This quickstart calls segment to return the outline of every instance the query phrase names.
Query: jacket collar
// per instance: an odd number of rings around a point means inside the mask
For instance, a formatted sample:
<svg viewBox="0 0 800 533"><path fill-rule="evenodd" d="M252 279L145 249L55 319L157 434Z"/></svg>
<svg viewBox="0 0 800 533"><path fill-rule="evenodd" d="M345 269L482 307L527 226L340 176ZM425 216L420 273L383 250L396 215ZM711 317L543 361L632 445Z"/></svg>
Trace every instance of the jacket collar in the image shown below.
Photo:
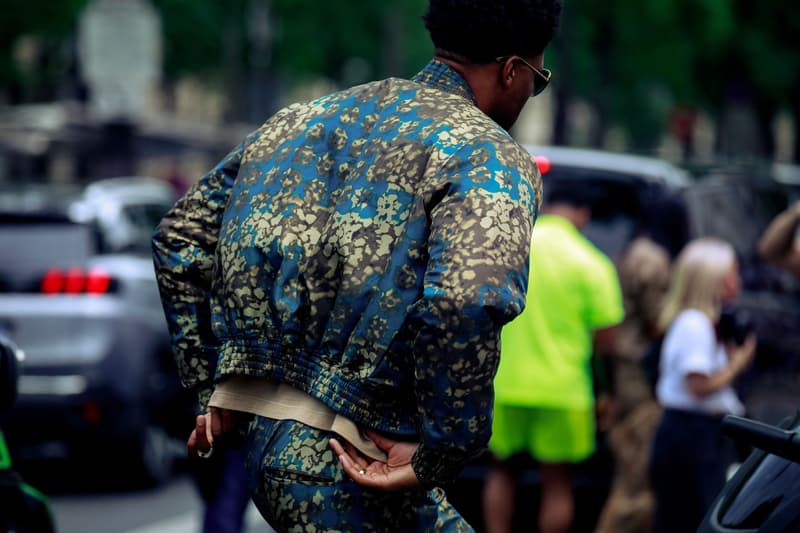
<svg viewBox="0 0 800 533"><path fill-rule="evenodd" d="M477 101L471 88L463 77L454 69L448 65L433 58L423 69L412 78L412 81L452 94L460 96L468 100L477 106Z"/></svg>

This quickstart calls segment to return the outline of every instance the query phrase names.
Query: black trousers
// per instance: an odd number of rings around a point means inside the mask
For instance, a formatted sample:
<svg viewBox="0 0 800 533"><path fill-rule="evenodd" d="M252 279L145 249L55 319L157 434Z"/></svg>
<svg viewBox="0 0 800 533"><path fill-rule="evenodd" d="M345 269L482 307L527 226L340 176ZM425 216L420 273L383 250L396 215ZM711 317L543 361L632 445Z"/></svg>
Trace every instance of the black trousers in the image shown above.
<svg viewBox="0 0 800 533"><path fill-rule="evenodd" d="M724 485L726 470L733 460L732 443L721 434L720 430L722 417L669 409L665 409L655 435L650 462L650 478L656 502L653 533L694 533Z"/></svg>

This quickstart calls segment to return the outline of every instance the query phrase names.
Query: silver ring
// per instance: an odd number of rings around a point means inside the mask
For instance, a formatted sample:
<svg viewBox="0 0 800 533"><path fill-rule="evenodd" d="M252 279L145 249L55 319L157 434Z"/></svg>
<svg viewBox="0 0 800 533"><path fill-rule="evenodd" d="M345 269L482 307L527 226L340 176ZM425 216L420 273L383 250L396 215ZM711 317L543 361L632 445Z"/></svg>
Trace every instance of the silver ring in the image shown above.
<svg viewBox="0 0 800 533"><path fill-rule="evenodd" d="M197 456L204 459L208 459L212 457L214 449L212 445L207 452L202 452L204 451L197 450Z"/></svg>

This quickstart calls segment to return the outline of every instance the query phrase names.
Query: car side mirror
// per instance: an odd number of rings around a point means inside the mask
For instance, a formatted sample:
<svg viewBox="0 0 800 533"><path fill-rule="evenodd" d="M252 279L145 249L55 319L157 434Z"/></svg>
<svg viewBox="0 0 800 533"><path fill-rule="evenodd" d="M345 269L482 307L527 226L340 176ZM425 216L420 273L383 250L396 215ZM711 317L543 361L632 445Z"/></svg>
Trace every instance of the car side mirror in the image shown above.
<svg viewBox="0 0 800 533"><path fill-rule="evenodd" d="M10 408L13 404L16 398L18 389L19 367L22 352L12 341L4 337L0 336L0 412Z"/></svg>

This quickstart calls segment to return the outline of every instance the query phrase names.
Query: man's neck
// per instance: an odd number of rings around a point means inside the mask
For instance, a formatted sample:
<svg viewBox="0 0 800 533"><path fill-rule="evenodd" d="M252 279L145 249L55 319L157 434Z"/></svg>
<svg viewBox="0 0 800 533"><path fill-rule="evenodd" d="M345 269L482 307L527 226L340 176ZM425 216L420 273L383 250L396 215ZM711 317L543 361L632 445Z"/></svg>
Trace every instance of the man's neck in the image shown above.
<svg viewBox="0 0 800 533"><path fill-rule="evenodd" d="M576 227L580 232L585 224L585 217L581 215L581 211L578 209L566 204L554 204L543 209L543 213L548 215L557 216L566 220Z"/></svg>
<svg viewBox="0 0 800 533"><path fill-rule="evenodd" d="M475 97L477 107L487 115L492 116L491 112L492 106L492 93L491 89L488 85L492 77L483 74L484 69L486 69L488 65L475 63L462 55L437 48L434 54L434 59L449 66L461 75L470 87Z"/></svg>

